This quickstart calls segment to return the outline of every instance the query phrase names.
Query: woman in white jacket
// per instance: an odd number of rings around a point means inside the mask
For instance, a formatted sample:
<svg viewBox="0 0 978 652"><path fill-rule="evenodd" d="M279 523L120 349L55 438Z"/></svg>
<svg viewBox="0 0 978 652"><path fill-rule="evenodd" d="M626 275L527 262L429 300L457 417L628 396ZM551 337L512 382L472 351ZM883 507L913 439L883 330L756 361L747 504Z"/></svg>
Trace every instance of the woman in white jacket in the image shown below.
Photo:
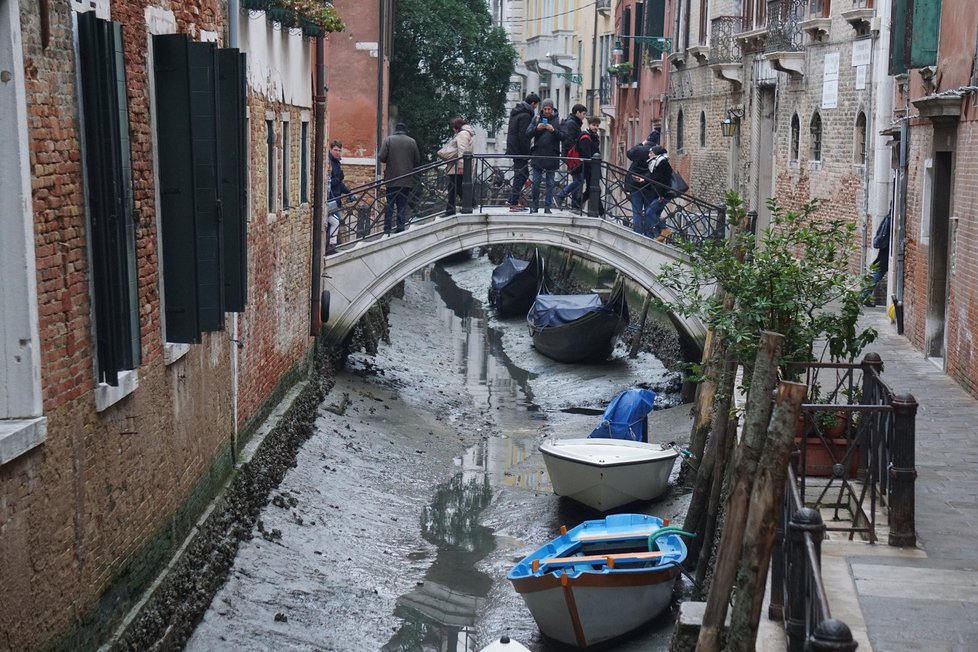
<svg viewBox="0 0 978 652"><path fill-rule="evenodd" d="M462 190L463 166L462 156L466 153L472 153L474 149L473 141L474 131L464 118L456 116L450 120L450 126L454 133L453 137L436 154L443 160L449 161L458 158L447 166L448 191L446 215L453 215L456 211L456 199L461 197Z"/></svg>

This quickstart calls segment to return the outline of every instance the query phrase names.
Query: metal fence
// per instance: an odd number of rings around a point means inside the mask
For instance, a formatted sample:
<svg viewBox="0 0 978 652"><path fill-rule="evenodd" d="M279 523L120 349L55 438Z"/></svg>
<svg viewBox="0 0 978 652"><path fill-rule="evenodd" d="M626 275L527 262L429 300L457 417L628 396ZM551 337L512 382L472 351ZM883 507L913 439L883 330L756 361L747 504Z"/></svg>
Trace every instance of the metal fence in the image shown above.
<svg viewBox="0 0 978 652"><path fill-rule="evenodd" d="M455 191L455 176L446 174L450 167L461 163L460 198L455 202L454 211L467 214L476 211L508 210L515 174L520 163L505 155L469 154L453 161L429 163L418 168L410 175L363 185L352 189L330 213L339 220L338 242L343 245L397 231L395 194L406 194L405 227L413 228L449 212L449 193ZM590 186L598 190L576 201L574 195L565 200L564 207L572 213L605 219L631 228L634 218L627 170L596 157L582 164ZM665 242L681 240L697 243L723 236L726 228L725 209L687 193L670 198L662 213L666 225L673 230ZM568 158L550 159L559 168L554 172L556 195L572 181L566 167ZM526 206L532 205L533 183L529 180L517 189L518 201ZM545 209L545 182L540 184L537 207Z"/></svg>
<svg viewBox="0 0 978 652"><path fill-rule="evenodd" d="M796 467L799 491L806 504L816 509L831 511L832 520L826 531L846 532L851 540L859 533L875 544L878 511L884 504L887 508L889 530L888 543L894 546L912 546L916 544L914 494L915 472L915 418L918 405L911 394L897 395L882 379L883 362L877 354L869 353L858 363L812 363L789 365L788 374L802 376L809 389L809 402L803 405L796 441L799 451Z"/></svg>

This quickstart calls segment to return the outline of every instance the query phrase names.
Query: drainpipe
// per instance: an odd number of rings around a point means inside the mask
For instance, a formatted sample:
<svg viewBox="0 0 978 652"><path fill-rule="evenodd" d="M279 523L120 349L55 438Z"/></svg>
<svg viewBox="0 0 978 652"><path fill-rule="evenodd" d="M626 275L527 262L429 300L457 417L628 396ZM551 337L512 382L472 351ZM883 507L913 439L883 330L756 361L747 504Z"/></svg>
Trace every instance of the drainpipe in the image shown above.
<svg viewBox="0 0 978 652"><path fill-rule="evenodd" d="M377 52L377 96L376 103L377 107L376 122L376 142L375 179L379 180L381 176L380 148L383 135L384 77L385 42L386 32L385 26L386 20L386 8L387 0L379 0L379 14Z"/></svg>
<svg viewBox="0 0 978 652"><path fill-rule="evenodd" d="M231 450L232 464L236 464L238 448L238 420L237 416L239 392L240 333L239 314L235 311L232 315L231 330L232 334L231 349L231 380L232 402L232 445ZM231 48L237 48L239 40L239 0L228 0L228 39L227 46Z"/></svg>
<svg viewBox="0 0 978 652"><path fill-rule="evenodd" d="M314 183L312 245L312 270L310 302L310 335L317 337L320 333L322 324L320 319L321 297L322 232L324 200L324 161L323 157L325 146L325 108L326 100L324 38L319 35L316 39L316 90L314 111L315 129L315 142L313 166L314 176Z"/></svg>
<svg viewBox="0 0 978 652"><path fill-rule="evenodd" d="M234 48L238 48L239 28L239 0L228 0L228 47Z"/></svg>
<svg viewBox="0 0 978 652"><path fill-rule="evenodd" d="M908 186L908 155L909 121L906 117L901 120L900 133L899 168L899 198L896 206L897 212L895 240L896 250L895 261L896 265L894 302L897 327L897 333L902 335L904 331L903 326L904 290L906 209Z"/></svg>
<svg viewBox="0 0 978 652"><path fill-rule="evenodd" d="M597 115L600 110L600 97L599 90L595 88L596 79L597 49L597 40L599 13L598 8L598 2L595 2L593 31L592 38L592 57L590 77L591 100L592 104L589 108L589 112L593 115Z"/></svg>

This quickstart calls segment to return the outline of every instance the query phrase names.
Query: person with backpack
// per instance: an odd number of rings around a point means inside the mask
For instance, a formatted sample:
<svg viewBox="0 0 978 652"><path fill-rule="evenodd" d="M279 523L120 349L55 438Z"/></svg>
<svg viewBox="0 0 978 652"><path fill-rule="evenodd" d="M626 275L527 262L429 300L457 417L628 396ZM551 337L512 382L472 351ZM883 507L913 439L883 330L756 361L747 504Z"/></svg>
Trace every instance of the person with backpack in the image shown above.
<svg viewBox="0 0 978 652"><path fill-rule="evenodd" d="M578 141L582 133L584 119L587 113L587 108L583 105L577 104L572 107L571 115L564 119L560 126L560 134L562 149L562 155L567 158L567 167L571 180L555 197L557 207L562 209L567 197L571 197L573 208L579 208L581 201L581 188L584 183L583 167L581 163L581 157L577 148Z"/></svg>
<svg viewBox="0 0 978 652"><path fill-rule="evenodd" d="M672 187L672 169L667 150L663 147L658 145L651 148L649 152L648 166L651 192L655 195L653 199L646 210L645 216L644 235L663 242L672 232L671 228L666 227L661 215L666 204L669 200Z"/></svg>
<svg viewBox="0 0 978 652"><path fill-rule="evenodd" d="M866 288L863 295L864 304L870 307L876 306L873 294L877 284L886 276L888 269L890 242L891 211L883 218L875 233L872 242L873 248L877 249L878 253L871 266L873 273L871 285Z"/></svg>
<svg viewBox="0 0 978 652"><path fill-rule="evenodd" d="M581 203L582 207L587 205L591 194L592 184L592 176L591 169L595 164L592 160L595 155L600 155L600 118L592 117L588 120L588 129L582 132L578 139L577 148L581 162L582 176L586 183ZM599 216L604 214L603 206L599 203ZM600 194L600 184L596 191Z"/></svg>

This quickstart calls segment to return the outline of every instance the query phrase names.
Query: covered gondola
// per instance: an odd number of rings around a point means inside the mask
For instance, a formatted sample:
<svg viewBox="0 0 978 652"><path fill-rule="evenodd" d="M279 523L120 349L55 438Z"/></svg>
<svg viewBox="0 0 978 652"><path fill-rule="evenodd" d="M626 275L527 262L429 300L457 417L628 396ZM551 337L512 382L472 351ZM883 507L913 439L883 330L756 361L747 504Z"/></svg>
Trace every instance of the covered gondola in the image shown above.
<svg viewBox="0 0 978 652"><path fill-rule="evenodd" d="M499 317L525 316L541 290L545 292L546 279L543 260L535 250L529 262L509 256L493 270L489 294L489 302L495 309Z"/></svg>
<svg viewBox="0 0 978 652"><path fill-rule="evenodd" d="M618 338L629 324L629 316L623 283L619 281L614 287L608 300L604 302L598 294L574 295L538 295L528 313L527 318L534 347L541 353L557 361L566 363L587 362L600 362L606 360L613 350Z"/></svg>

